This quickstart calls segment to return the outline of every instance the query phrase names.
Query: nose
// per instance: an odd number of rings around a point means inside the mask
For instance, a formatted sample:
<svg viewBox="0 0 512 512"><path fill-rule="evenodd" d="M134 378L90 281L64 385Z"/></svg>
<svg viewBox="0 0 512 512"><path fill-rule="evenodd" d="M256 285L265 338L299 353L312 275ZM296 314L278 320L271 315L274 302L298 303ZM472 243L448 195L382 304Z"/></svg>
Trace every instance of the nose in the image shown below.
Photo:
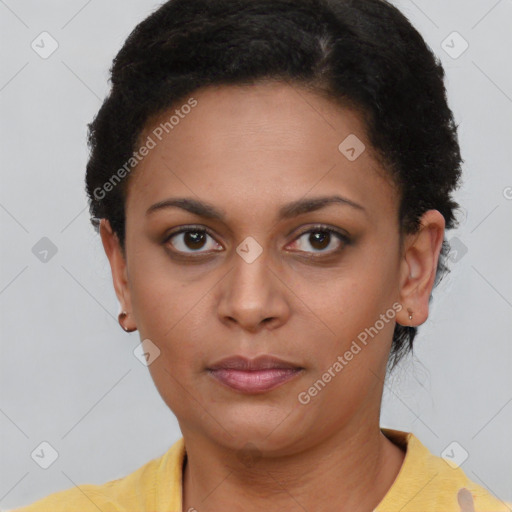
<svg viewBox="0 0 512 512"><path fill-rule="evenodd" d="M222 281L218 303L218 315L221 321L229 326L237 325L242 329L252 332L256 332L264 328L273 329L285 323L290 314L289 297L290 292L284 282L282 269L277 268L272 262L267 251L263 250L261 254L253 260L237 253L234 257L233 267L226 277Z"/></svg>

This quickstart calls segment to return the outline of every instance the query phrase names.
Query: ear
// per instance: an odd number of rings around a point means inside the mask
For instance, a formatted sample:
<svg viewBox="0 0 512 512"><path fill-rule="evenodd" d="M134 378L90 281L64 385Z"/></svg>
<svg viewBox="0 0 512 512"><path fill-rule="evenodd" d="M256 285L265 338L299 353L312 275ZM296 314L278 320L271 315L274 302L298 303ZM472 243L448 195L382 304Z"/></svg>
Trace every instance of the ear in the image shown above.
<svg viewBox="0 0 512 512"><path fill-rule="evenodd" d="M121 246L120 242L116 234L114 233L108 220L103 218L100 222L100 234L103 246L110 263L115 292L121 306L121 310L131 314L132 308L130 294L128 284L128 275L126 261ZM137 328L133 322L133 315L129 314L124 323L125 327L130 328Z"/></svg>
<svg viewBox="0 0 512 512"><path fill-rule="evenodd" d="M436 275L438 261L444 237L445 219L438 210L429 210L421 217L419 231L406 237L404 241L402 259L400 266L400 301L403 308L397 315L397 322L402 325L409 326L416 326L425 322L428 317L429 307L429 301Z"/></svg>

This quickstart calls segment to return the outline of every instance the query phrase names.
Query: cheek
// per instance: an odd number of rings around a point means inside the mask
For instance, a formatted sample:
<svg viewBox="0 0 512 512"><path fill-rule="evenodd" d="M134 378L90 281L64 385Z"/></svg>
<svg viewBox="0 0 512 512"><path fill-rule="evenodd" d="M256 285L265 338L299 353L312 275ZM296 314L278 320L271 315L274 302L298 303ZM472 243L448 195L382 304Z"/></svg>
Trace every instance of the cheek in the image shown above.
<svg viewBox="0 0 512 512"><path fill-rule="evenodd" d="M354 335L353 329L368 327L368 322L372 323L393 304L397 297L398 285L398 268L396 256L391 254L387 255L378 250L369 250L357 254L352 264L342 268L323 283L320 293L314 293L319 290L313 286L314 278L310 284L305 286L304 292L309 297L308 302L315 305L311 308L319 312L320 316L326 315L334 325L338 327L337 332L349 334Z"/></svg>
<svg viewBox="0 0 512 512"><path fill-rule="evenodd" d="M153 244L143 242L138 244L138 248L130 254L128 260L129 290L134 315L140 335L160 341L165 333L170 334L179 320L187 314L187 298L186 285L179 277L179 268L170 264L164 249Z"/></svg>
<svg viewBox="0 0 512 512"><path fill-rule="evenodd" d="M208 330L204 324L207 314L205 308L207 303L204 296L207 288L197 282L192 285L186 286L175 277L162 270L154 268L137 273L133 273L131 286L132 303L141 340L149 339L161 351L148 368L157 390L168 407L183 418L187 417L191 396L189 391L206 358L204 351L206 345L204 337Z"/></svg>
<svg viewBox="0 0 512 512"><path fill-rule="evenodd" d="M310 348L311 360L316 361L315 368L300 391L317 395L311 399L311 406L315 408L317 417L323 418L326 426L337 424L351 417L364 404L377 400L391 346L394 329L396 313L392 306L394 302L386 290L383 281L356 279L351 278L340 282L332 287L332 293L326 294L325 306L321 310L323 319L335 335ZM333 403L337 411L333 413Z"/></svg>
<svg viewBox="0 0 512 512"><path fill-rule="evenodd" d="M141 339L150 339L160 350L159 364L165 365L167 369L180 373L182 368L189 371L200 370L205 358L204 349L213 342L206 337L211 333L212 313L209 297L211 289L215 286L216 280L212 272L201 272L191 267L184 269L169 263L165 256L159 254L159 250L152 249L145 252L141 251L131 260L130 277L130 291L132 306L137 326Z"/></svg>
<svg viewBox="0 0 512 512"><path fill-rule="evenodd" d="M339 272L337 277L323 283L321 299L312 292L313 288L304 287L305 301L322 321L319 326L328 326L325 342L310 348L311 357L317 360L318 364L316 370L319 377L337 361L338 355L343 358L343 370L337 374L336 381L341 388L359 388L365 380L365 387L376 379L369 370L378 373L387 360L393 336L396 315L397 293L398 267L396 263L396 254L386 253L372 249L359 254L356 261ZM333 384L332 389L336 388L338 384Z"/></svg>

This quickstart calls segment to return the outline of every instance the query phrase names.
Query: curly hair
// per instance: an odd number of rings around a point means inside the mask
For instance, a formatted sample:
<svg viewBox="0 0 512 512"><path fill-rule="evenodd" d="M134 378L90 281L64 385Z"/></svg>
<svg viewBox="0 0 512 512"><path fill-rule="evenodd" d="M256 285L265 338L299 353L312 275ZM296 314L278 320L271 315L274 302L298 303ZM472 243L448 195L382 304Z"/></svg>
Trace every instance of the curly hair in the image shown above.
<svg viewBox="0 0 512 512"><path fill-rule="evenodd" d="M399 221L401 234L417 232L422 213L435 208L444 216L447 230L456 226L455 210L459 207L451 195L459 183L462 164L455 121L447 102L442 64L417 31L397 8L384 0L169 0L136 26L113 61L111 69L111 90L89 128L88 141L90 152L86 175L86 185L92 222L98 230L99 218L108 219L123 251L125 247L125 200L130 174L125 162L133 162L140 135L151 119L176 105L197 89L211 85L251 85L263 80L281 80L308 88L340 104L353 106L362 114L370 143L400 192ZM417 328L396 324L388 365L390 371L412 348ZM447 268L445 263L449 247L444 239L436 275L436 285Z"/></svg>

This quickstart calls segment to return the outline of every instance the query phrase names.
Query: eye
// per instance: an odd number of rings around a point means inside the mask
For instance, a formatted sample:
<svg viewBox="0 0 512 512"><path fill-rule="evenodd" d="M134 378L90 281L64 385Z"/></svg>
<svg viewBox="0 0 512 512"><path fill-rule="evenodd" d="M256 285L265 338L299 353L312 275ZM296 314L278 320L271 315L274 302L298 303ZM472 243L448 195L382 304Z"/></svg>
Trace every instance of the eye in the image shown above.
<svg viewBox="0 0 512 512"><path fill-rule="evenodd" d="M328 254L337 252L350 243L350 239L344 234L327 226L319 225L313 228L303 232L296 238L292 244L293 248L303 252ZM187 226L168 235L164 242L172 245L174 251L178 253L188 254L192 254L196 253L201 254L223 250L223 248L214 238L208 229L201 227ZM312 251L308 249L308 245L314 249Z"/></svg>
<svg viewBox="0 0 512 512"><path fill-rule="evenodd" d="M327 254L336 252L340 250L346 245L350 243L350 239L344 234L327 226L319 225L302 233L293 243L301 252L307 252ZM308 250L308 246L312 247L313 251Z"/></svg>
<svg viewBox="0 0 512 512"><path fill-rule="evenodd" d="M212 251L216 251L223 248L213 238L205 228L196 228L192 226L188 226L170 234L165 240L164 243L170 243L177 252L189 254L200 252L200 253ZM212 241L211 242L207 241L209 237ZM202 251L201 249L207 249Z"/></svg>

